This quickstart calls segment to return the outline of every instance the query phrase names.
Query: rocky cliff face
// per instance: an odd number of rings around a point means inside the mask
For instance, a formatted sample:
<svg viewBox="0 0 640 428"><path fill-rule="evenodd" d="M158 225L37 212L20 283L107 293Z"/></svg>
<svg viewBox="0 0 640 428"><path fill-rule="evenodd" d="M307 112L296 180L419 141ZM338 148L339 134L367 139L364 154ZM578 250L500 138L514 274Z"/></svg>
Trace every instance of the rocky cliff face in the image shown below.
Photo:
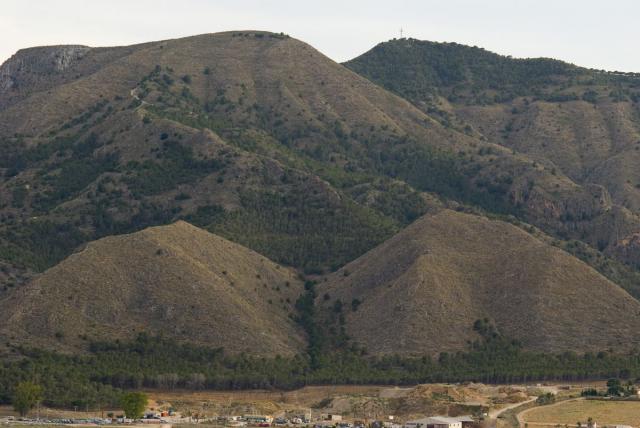
<svg viewBox="0 0 640 428"><path fill-rule="evenodd" d="M0 95L10 97L12 93L19 92L26 88L38 88L45 82L50 82L54 76L71 68L89 52L91 48L78 45L39 47L21 50L0 66Z"/></svg>
<svg viewBox="0 0 640 428"><path fill-rule="evenodd" d="M21 50L14 55L0 67L0 88L4 91L13 87L26 77L36 75L45 76L52 73L65 71L84 56L91 48L84 46L77 45L66 46L39 47Z"/></svg>

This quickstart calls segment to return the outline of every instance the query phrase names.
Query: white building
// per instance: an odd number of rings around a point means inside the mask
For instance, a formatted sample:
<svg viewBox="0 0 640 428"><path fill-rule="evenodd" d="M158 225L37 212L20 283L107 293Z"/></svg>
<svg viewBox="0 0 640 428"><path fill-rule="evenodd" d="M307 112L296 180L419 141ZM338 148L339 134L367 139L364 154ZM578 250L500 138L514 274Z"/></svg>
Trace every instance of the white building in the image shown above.
<svg viewBox="0 0 640 428"><path fill-rule="evenodd" d="M405 422L404 428L462 428L462 421L457 418L438 416L409 421Z"/></svg>

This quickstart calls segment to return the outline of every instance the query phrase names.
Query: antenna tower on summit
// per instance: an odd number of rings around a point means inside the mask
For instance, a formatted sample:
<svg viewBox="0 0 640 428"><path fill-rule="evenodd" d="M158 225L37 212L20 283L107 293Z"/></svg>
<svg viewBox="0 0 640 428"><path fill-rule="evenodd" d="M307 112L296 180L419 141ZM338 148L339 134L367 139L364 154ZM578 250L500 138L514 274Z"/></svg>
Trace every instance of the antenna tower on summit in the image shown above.
<svg viewBox="0 0 640 428"><path fill-rule="evenodd" d="M403 29L401 26L400 31L400 39L404 38L403 37Z"/></svg>

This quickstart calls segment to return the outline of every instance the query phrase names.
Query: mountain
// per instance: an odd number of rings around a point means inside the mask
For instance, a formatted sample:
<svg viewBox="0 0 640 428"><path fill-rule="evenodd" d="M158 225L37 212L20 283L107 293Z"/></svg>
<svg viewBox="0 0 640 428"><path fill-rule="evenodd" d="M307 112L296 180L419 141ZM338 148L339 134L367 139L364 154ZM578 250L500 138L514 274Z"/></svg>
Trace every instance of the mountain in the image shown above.
<svg viewBox="0 0 640 428"><path fill-rule="evenodd" d="M296 273L273 262L250 250L184 222L178 222L170 225L150 228L132 234L109 237L91 243L32 281L0 299L0 335L2 342L68 351L82 348L92 341L130 340L142 333L171 340L224 348L228 353L246 352L250 354L292 356L304 349L305 337L289 316L294 312L293 305L301 290L301 283Z"/></svg>
<svg viewBox="0 0 640 428"><path fill-rule="evenodd" d="M304 43L282 34L249 31L212 34L117 48L58 46L22 50L0 67L0 166L5 177L0 185L0 257L4 264L4 290L23 283L34 274L56 264L85 242L183 219L250 248L276 261L314 274L334 270L384 241L422 215L442 207L469 206L482 211L515 216L562 240L577 239L619 261L632 262L639 254L634 234L640 230L640 217L630 208L616 202L604 185L576 181L563 172L472 131L443 124L439 114L417 107L331 60Z"/></svg>
<svg viewBox="0 0 640 428"><path fill-rule="evenodd" d="M337 118L351 110L370 117L361 121L370 127L390 122L373 102L363 97L354 85L363 85L379 97L388 97L403 106L408 104L330 61L305 44L281 35L262 33L224 33L122 48L53 47L23 50L2 66L3 88L0 115L1 166L5 176L1 188L3 229L0 237L2 257L22 269L42 270L61 260L83 242L116 233L125 233L183 218L254 248L278 261L311 271L338 267L378 243L421 214L436 201L389 177L349 170L348 159L334 151L340 150L337 134L347 137ZM42 56L67 58L59 63L38 60ZM351 87L350 101L345 100L340 87ZM299 147L291 147L287 139L296 140ZM318 159L332 157L332 162Z"/></svg>
<svg viewBox="0 0 640 428"><path fill-rule="evenodd" d="M424 355L468 350L470 342L482 340L477 323L486 322L505 337L519 341L525 349L548 353L569 351L580 352L632 349L640 338L640 302L581 261L514 225L500 221L444 209L436 214L424 216L389 240L347 265L320 284L317 302L323 309L324 317L338 329L342 324L348 337L374 354Z"/></svg>
<svg viewBox="0 0 640 428"><path fill-rule="evenodd" d="M634 314L636 303L618 285L640 297L640 274L634 262L640 253L640 218L633 206L618 198L605 182L585 180L529 151L500 141L470 119L472 107L491 109L528 89L539 91L573 77L582 69L555 61L523 62L491 56L468 67L462 54L461 78L423 77L411 68L405 83L418 82L429 91L408 92L367 71L371 67L402 67L402 61L385 61L385 55L341 66L301 41L277 33L238 31L111 48L56 46L21 50L0 67L0 290L8 341L28 339L61 349L97 338L126 338L142 330L241 352L255 345L267 353L293 353L307 345L290 320L290 304L303 290L291 280L289 302L282 307L277 289L291 268L311 280L326 276L335 295L348 305L358 298L369 311L392 317L385 302L363 291L351 295L350 280L361 277L363 286L375 281L355 267L385 246L397 257L394 276L437 275L414 258L421 246L398 250L394 245L432 220L452 217L458 224L447 231L465 230L477 237L476 252L469 255L487 293L501 293L508 265L489 258L494 242L514 235L500 249L532 247L512 270L527 281L521 296L544 335L521 335L513 310L498 312L473 296L459 252L444 246L435 266L452 274L442 279L473 303L450 329L461 336L455 343L433 341L431 349L409 332L416 327L409 318L379 319L377 326L385 342L379 352L391 352L388 325L405 322L407 352L455 349L478 335L472 328L477 319L491 318L503 335L521 339L529 349L562 349L559 338L593 340L593 347L610 346L634 337L630 326L604 323L601 309ZM190 252L191 242L213 240L245 253L236 244L256 252L248 263L250 275L240 274L241 265ZM594 312L592 327L603 336L599 339L575 324L582 314L558 315L542 304L544 292L558 295L557 310L573 306ZM164 249L145 242L140 249L132 243L166 234L180 240L186 260L161 262ZM374 330L367 330L361 309L344 317L348 334L376 352ZM263 257L288 268L271 268L283 274L261 290L255 257ZM419 303L440 302L449 309L452 298L444 286L436 292L428 287ZM480 105L478 89L512 88L488 105ZM434 59L409 53L408 57L443 62L435 71L453 70L448 52ZM574 294L580 280L587 295L564 297L557 276L568 282L567 291ZM222 269L238 275L242 284L217 283ZM113 328L111 314L121 308L136 308ZM211 239L179 222L184 221L219 236ZM185 295L188 283L213 284ZM401 52L418 41L391 42ZM156 287L167 287L156 300L148 301ZM180 303L175 312L160 310L175 302ZM387 269L386 260L378 259L375 269ZM491 122L488 110L479 120ZM522 104L539 102L529 96ZM632 100L619 102L634 109ZM487 223L486 216L503 220Z"/></svg>
<svg viewBox="0 0 640 428"><path fill-rule="evenodd" d="M605 207L598 220L575 217L576 212L563 214L563 222L571 224L569 228L544 225L540 218L527 216L528 221L560 236L581 240L611 256L637 267L640 261L634 253L637 246L637 216L640 209L640 177L636 166L640 160L640 74L613 72L587 69L552 59L518 59L498 55L479 48L450 43L438 43L408 39L400 39L383 43L344 65L409 100L424 111L434 115L446 126L461 130L525 156L555 174L564 176L580 187L592 189L596 198L603 198ZM578 225L592 223L586 229Z"/></svg>

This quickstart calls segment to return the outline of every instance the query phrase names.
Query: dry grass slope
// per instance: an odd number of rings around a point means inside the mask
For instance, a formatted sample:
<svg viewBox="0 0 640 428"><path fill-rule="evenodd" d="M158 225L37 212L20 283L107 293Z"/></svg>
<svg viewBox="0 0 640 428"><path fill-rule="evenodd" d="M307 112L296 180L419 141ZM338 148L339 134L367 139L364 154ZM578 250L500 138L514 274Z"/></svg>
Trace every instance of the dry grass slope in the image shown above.
<svg viewBox="0 0 640 428"><path fill-rule="evenodd" d="M506 336L520 340L527 349L539 351L592 351L612 348L621 349L630 347L640 339L639 326L640 303L620 288L580 261L559 249L547 245L511 224L447 210L434 215L425 216L383 244L348 265L332 276L321 293L328 292L330 300L319 297L328 312L338 298L345 304L347 334L374 353L420 354L464 350L468 342L479 338L472 328L474 321L487 317L494 320L500 332ZM362 301L355 312L350 308L353 298Z"/></svg>
<svg viewBox="0 0 640 428"><path fill-rule="evenodd" d="M134 234L104 238L89 245L1 301L1 334L6 341L64 349L82 343L80 336L96 339L130 338L141 332L223 348L233 353L244 352L272 355L293 355L304 349L304 338L288 316L300 291L300 283L293 271L279 266L259 254L183 222L167 226L150 228Z"/></svg>
<svg viewBox="0 0 640 428"><path fill-rule="evenodd" d="M577 426L578 421L584 426L588 418L592 418L599 425L623 425L637 426L640 419L640 403L636 401L629 401L625 402L619 401L584 400L574 400L572 401L562 402L554 405L538 407L526 411L521 415L526 424L531 427L547 427L559 425Z"/></svg>

